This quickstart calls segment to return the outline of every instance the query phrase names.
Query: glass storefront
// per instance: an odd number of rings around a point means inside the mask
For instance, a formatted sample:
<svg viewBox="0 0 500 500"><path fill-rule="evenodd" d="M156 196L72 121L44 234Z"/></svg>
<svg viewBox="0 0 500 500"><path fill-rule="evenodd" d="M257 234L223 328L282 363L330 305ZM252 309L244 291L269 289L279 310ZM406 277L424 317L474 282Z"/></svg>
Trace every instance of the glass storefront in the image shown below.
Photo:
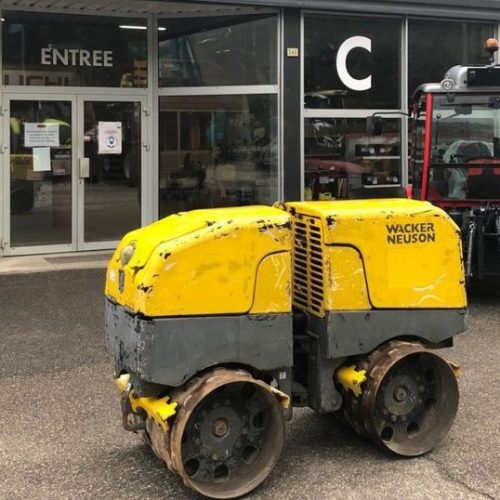
<svg viewBox="0 0 500 500"><path fill-rule="evenodd" d="M215 207L254 204L271 204L278 198L277 137L277 100L275 95L226 95L226 96L161 97L159 102L160 166L159 187L160 191L159 208L160 217L177 211L205 207Z"/></svg>
<svg viewBox="0 0 500 500"><path fill-rule="evenodd" d="M141 185L141 102L97 101L88 100L84 102L84 156L89 164L88 176L84 178L84 242L112 241L120 239L125 233L141 225L140 189ZM120 128L119 144L115 147L102 141L102 136L107 133L106 128L112 129L119 124ZM113 137L112 132L106 137Z"/></svg>
<svg viewBox="0 0 500 500"><path fill-rule="evenodd" d="M399 194L404 180L406 153L401 150L406 142L401 135L406 118L401 118L407 107L407 99L419 84L431 81L441 82L447 69L456 64L484 64L489 60L482 48L483 41L495 35L496 26L492 23L465 22L408 18L407 49L401 45L401 34L404 29L404 18L350 16L315 14L305 14L304 19L304 162L303 195L305 199L321 199L383 196ZM365 119L372 114L373 108L384 117L383 135L371 138L365 131ZM402 74L401 55L406 53L408 75ZM406 91L401 85L405 75L408 83Z"/></svg>
<svg viewBox="0 0 500 500"><path fill-rule="evenodd" d="M347 17L335 15L325 15L307 14L304 19L304 87L306 108L353 109L400 108L400 93L401 19Z"/></svg>
<svg viewBox="0 0 500 500"><path fill-rule="evenodd" d="M250 6L163 2L161 12L140 13L99 15L96 9L83 14L13 10L2 10L2 53L3 145L0 239L3 254L109 248L128 230L181 210L234 205L271 204L278 199L321 199L366 198L398 195L407 180L407 101L418 84L440 80L451 65L488 62L481 43L497 33L498 24L490 22L436 19L387 14L298 11L294 43L288 43L285 16L276 10ZM366 118L377 112L383 118L383 133L375 138L366 132ZM418 189L419 150L410 158L415 169L414 185ZM285 117L287 106L300 108L294 119ZM302 141L303 158L296 153L298 141ZM491 140L482 137L475 142L484 142L491 151ZM299 96L292 104L290 95Z"/></svg>
<svg viewBox="0 0 500 500"><path fill-rule="evenodd" d="M2 16L2 81L4 85L39 86L70 86L140 88L147 86L147 50L146 21L142 19L38 13L34 12L3 11Z"/></svg>
<svg viewBox="0 0 500 500"><path fill-rule="evenodd" d="M143 134L142 111L144 100L111 100L105 96L69 96L65 99L50 98L30 99L19 94L12 96L7 93L5 99L9 112L4 122L9 124L9 148L7 156L9 163L9 202L10 247L18 250L27 247L42 247L59 244L60 249L88 249L108 246L127 232L141 225L141 195Z"/></svg>
<svg viewBox="0 0 500 500"><path fill-rule="evenodd" d="M277 16L273 14L252 14L244 15L165 19L159 20L159 87L212 86L276 84L277 80Z"/></svg>
<svg viewBox="0 0 500 500"><path fill-rule="evenodd" d="M485 64L489 62L488 55L483 49L483 41L495 35L495 25L491 23L483 23L410 19L408 25L408 92L410 96L421 83L441 81L444 77L445 72L451 67L458 64Z"/></svg>
<svg viewBox="0 0 500 500"><path fill-rule="evenodd" d="M197 208L260 204L271 204L278 199L278 90L277 86L278 64L278 25L276 12L254 14L161 19L158 24L159 78L160 93L159 106L159 217L179 211ZM207 95L189 89L190 87L203 87ZM254 92L260 89L261 93L242 93L242 87ZM176 88L185 87L176 95Z"/></svg>
<svg viewBox="0 0 500 500"><path fill-rule="evenodd" d="M10 236L12 246L19 247L31 245L40 245L71 243L72 214L72 102L60 100L13 100L10 104L10 215Z"/></svg>
<svg viewBox="0 0 500 500"><path fill-rule="evenodd" d="M18 253L109 248L125 233L141 225L144 213L141 194L146 139L143 118L145 113L148 82L147 18L59 14L16 11L2 11L2 73L4 117L3 128L7 131L8 149L4 156L10 168L2 174L10 189L0 197L4 200L2 225L3 229L4 253ZM115 93L101 94L108 89L116 89ZM50 87L65 88L51 91Z"/></svg>
<svg viewBox="0 0 500 500"><path fill-rule="evenodd" d="M401 156L401 119L385 119L384 134L374 138L366 133L366 118L372 114L372 109L397 112L401 107L401 20L396 18L370 18L312 14L305 16L304 27L304 184L304 200L315 200L354 198L367 198L398 195L402 181Z"/></svg>
<svg viewBox="0 0 500 500"><path fill-rule="evenodd" d="M400 148L400 121L396 119L386 120L383 134L376 137L369 136L365 130L365 119L305 119L305 179L304 200L324 200L348 198L371 198L398 194L398 189L401 185L400 168L401 161Z"/></svg>

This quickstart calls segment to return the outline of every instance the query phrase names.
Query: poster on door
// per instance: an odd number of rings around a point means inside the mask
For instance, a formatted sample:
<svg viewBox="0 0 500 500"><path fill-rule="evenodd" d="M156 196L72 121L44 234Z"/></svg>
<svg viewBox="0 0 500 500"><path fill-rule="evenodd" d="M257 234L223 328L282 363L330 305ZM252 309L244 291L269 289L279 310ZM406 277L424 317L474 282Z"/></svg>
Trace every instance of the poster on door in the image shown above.
<svg viewBox="0 0 500 500"><path fill-rule="evenodd" d="M100 122L98 124L98 155L112 154L116 154L118 155L122 153L122 122Z"/></svg>
<svg viewBox="0 0 500 500"><path fill-rule="evenodd" d="M24 125L24 146L29 148L38 147L56 147L60 146L59 123L30 123L26 122Z"/></svg>

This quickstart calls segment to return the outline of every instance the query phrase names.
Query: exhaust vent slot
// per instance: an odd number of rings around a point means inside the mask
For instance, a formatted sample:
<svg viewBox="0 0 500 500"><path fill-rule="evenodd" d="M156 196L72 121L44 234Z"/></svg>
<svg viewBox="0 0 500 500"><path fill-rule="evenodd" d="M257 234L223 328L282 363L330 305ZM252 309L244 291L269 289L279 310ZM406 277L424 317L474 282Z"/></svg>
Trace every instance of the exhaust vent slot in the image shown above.
<svg viewBox="0 0 500 500"><path fill-rule="evenodd" d="M321 220L313 217L296 214L293 221L293 305L317 316L323 317L324 289L324 271L322 245L322 237Z"/></svg>

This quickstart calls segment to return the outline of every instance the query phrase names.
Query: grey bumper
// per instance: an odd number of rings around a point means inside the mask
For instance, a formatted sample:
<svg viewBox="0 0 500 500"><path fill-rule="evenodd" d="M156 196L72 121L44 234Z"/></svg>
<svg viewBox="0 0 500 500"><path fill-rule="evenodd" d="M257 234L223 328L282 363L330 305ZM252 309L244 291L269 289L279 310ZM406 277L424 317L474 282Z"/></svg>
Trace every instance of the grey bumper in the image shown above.
<svg viewBox="0 0 500 500"><path fill-rule="evenodd" d="M106 349L114 357L116 374L126 370L145 381L170 386L180 386L197 373L209 367L233 363L254 368L261 371L273 371L291 367L293 362L292 341L292 314L186 317L170 317L150 319L129 314L124 308L106 299L105 328Z"/></svg>
<svg viewBox="0 0 500 500"><path fill-rule="evenodd" d="M452 345L453 337L465 330L466 309L398 310L392 310L375 310L364 312L349 311L341 312L331 312L322 319L314 319L309 326L309 331L320 338L321 350L327 359L335 359L340 357L365 354L371 351L383 343L395 338L418 340L435 347L444 346L448 347Z"/></svg>

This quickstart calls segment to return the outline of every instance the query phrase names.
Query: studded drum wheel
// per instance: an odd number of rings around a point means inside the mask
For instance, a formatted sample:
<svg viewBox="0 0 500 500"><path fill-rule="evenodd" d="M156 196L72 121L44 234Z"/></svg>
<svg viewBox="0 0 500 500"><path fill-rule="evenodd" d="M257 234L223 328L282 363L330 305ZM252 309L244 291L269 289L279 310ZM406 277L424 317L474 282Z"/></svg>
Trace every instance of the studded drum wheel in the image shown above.
<svg viewBox="0 0 500 500"><path fill-rule="evenodd" d="M457 381L454 373L447 361L434 352L415 342L392 341L372 352L358 367L366 369L367 379L363 384L363 393L359 398L344 392L343 416L358 432L372 438L383 448L402 456L418 456L431 451L447 434L454 420L458 407L459 394Z"/></svg>
<svg viewBox="0 0 500 500"><path fill-rule="evenodd" d="M226 376L207 380L204 384L198 385L184 407L185 411L179 412L172 430L171 445L174 466L184 479L185 483L202 494L214 498L232 498L240 496L252 490L264 480L273 468L281 452L285 434L283 413L279 401L263 382L255 380L247 374L231 382L231 370L224 370Z"/></svg>
<svg viewBox="0 0 500 500"><path fill-rule="evenodd" d="M455 417L458 404L458 388L456 379L449 364L439 356L431 352L417 352L404 357L389 370L382 380L375 397L375 402L371 425L373 426L378 443L399 455L412 456L424 454L434 448L446 435Z"/></svg>

